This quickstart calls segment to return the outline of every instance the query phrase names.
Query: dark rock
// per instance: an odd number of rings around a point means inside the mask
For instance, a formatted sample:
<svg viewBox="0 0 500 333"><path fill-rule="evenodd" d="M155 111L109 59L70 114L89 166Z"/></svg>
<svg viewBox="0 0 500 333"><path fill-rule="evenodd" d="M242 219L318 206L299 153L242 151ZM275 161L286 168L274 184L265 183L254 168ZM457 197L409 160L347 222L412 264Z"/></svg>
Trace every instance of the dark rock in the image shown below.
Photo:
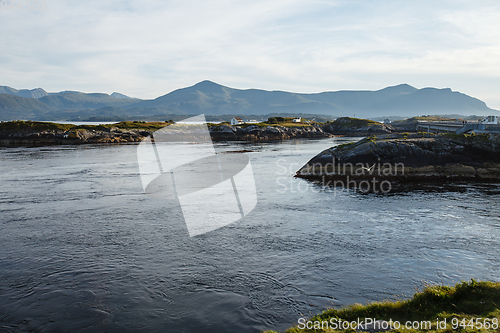
<svg viewBox="0 0 500 333"><path fill-rule="evenodd" d="M375 179L402 182L408 182L432 180L440 181L447 180L473 180L496 181L500 180L500 143L497 136L492 138L488 135L475 135L471 136L450 134L438 136L430 134L412 134L408 135L394 134L385 136L367 138L355 143L337 146L325 150L314 157L303 167L297 172L296 176L309 179L344 179L348 177L352 179Z"/></svg>
<svg viewBox="0 0 500 333"><path fill-rule="evenodd" d="M321 138L334 136L331 134L324 131L321 125L315 124L307 126L307 125L295 127L273 126L268 126L250 125L245 127L239 126L220 125L212 126L209 129L212 140L217 141L229 141L233 140L246 141L256 141L279 140L297 138Z"/></svg>
<svg viewBox="0 0 500 333"><path fill-rule="evenodd" d="M390 125L377 122L365 119L352 118L348 117L341 117L334 121L326 124L323 129L327 132L332 134L341 135L359 135L382 134L387 134L392 133L396 131L396 129Z"/></svg>

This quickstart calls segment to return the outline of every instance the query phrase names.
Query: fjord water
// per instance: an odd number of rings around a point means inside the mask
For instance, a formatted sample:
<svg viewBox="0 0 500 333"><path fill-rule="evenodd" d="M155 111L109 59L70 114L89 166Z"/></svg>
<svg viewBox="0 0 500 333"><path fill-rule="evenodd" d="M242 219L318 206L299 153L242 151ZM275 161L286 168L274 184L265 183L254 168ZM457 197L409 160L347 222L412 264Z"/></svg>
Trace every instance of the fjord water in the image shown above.
<svg viewBox="0 0 500 333"><path fill-rule="evenodd" d="M255 177L258 199L257 207L240 221L203 235L189 237L179 206L170 201L148 197L143 193L136 158L136 145L96 145L0 148L0 330L16 332L34 331L41 332L67 331L78 332L255 332L266 329L284 329L296 323L298 318L310 316L325 309L360 302L410 297L427 283L452 283L471 278L500 281L500 189L498 184L460 186L454 189L411 190L388 195L366 194L336 190L291 177L294 172L321 150L351 139L300 140L265 144L216 144L218 152L248 150Z"/></svg>

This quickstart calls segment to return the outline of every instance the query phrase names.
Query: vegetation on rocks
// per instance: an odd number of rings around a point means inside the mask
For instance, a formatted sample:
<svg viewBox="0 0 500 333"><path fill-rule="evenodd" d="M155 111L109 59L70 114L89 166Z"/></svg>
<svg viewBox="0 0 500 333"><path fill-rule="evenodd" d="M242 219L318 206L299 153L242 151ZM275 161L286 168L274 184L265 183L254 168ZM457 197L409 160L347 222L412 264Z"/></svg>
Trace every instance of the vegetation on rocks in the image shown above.
<svg viewBox="0 0 500 333"><path fill-rule="evenodd" d="M327 122L327 124L329 124L345 128L359 128L374 125L380 125L381 123L372 120L366 119L355 118L347 117L341 117L336 120L331 122Z"/></svg>
<svg viewBox="0 0 500 333"><path fill-rule="evenodd" d="M465 119L459 118L453 118L438 116L415 116L417 117L413 117L406 119L393 121L392 124L411 123L415 123L420 121L439 122L453 122L459 120L457 121L462 121Z"/></svg>
<svg viewBox="0 0 500 333"><path fill-rule="evenodd" d="M500 177L500 137L488 134L446 134L436 135L425 133L402 133L367 137L355 143L332 147L321 152L313 158L297 172L297 177L309 179L346 179L347 177L361 179L377 179L405 183L433 181L441 182L446 181L461 180L498 181Z"/></svg>
<svg viewBox="0 0 500 333"><path fill-rule="evenodd" d="M36 145L45 144L66 144L89 143L112 143L135 142L141 141L145 137L150 136L152 132L162 128L172 123L173 121L159 122L126 121L113 124L86 125L63 124L47 122L25 121L0 122L0 143L4 145L32 144Z"/></svg>
<svg viewBox="0 0 500 333"><path fill-rule="evenodd" d="M226 125L215 125L209 126L210 133L213 140L217 141L234 140L255 141L282 140L296 138L316 138L331 137L331 134L323 130L321 125L314 123L309 124L297 123L288 123L270 124L263 122L265 123L251 123L232 126Z"/></svg>
<svg viewBox="0 0 500 333"><path fill-rule="evenodd" d="M336 330L330 325L331 321L337 322L341 320L350 322L370 318L401 323L400 329L396 328L391 332L451 332L455 331L468 332L499 332L498 323L500 316L500 282L484 282L473 280L459 283L454 286L438 285L425 287L422 292L418 292L409 300L375 302L364 305L358 304L338 309L329 309L308 319L311 329L295 326L285 331L286 333L335 332L354 332L354 329ZM419 328L406 328L405 322L419 322ZM437 318L442 323L445 319L447 324L438 329L436 323ZM314 323L320 323L315 327L321 327L321 323L329 322L328 329L324 323L322 328L314 329ZM274 331L265 331L269 333L277 333ZM428 328L424 329L424 323Z"/></svg>
<svg viewBox="0 0 500 333"><path fill-rule="evenodd" d="M29 130L34 131L59 130L66 131L76 126L71 124L63 124L47 122L27 121L12 121L8 122L0 122L0 131L7 131L16 132Z"/></svg>
<svg viewBox="0 0 500 333"><path fill-rule="evenodd" d="M138 142L146 137L151 136L153 132L171 124L173 121L160 122L126 121L112 124L90 125L61 124L46 122L22 121L0 122L0 143L4 145L33 144L61 144L90 143L105 143ZM323 130L319 124L313 123L308 124L300 123L287 123L291 119L284 118L285 122L277 124L260 123L256 124L244 124L237 126L231 126L227 124L206 124L214 141L237 140L251 141L274 140L279 140L295 138L319 138L333 136Z"/></svg>
<svg viewBox="0 0 500 333"><path fill-rule="evenodd" d="M58 130L67 131L73 129L102 130L114 128L125 129L155 130L162 128L172 123L172 121L160 122L129 121L125 121L117 123L111 124L87 125L64 124L49 122L26 121L19 121L0 122L0 130L15 132L16 131L23 131L27 130L38 131L49 131Z"/></svg>
<svg viewBox="0 0 500 333"><path fill-rule="evenodd" d="M355 118L347 117L342 117L332 122L327 122L324 127L325 131L334 134L349 134L354 135L358 134L365 135L369 133L391 133L396 130L390 125L380 123L372 120L366 119Z"/></svg>

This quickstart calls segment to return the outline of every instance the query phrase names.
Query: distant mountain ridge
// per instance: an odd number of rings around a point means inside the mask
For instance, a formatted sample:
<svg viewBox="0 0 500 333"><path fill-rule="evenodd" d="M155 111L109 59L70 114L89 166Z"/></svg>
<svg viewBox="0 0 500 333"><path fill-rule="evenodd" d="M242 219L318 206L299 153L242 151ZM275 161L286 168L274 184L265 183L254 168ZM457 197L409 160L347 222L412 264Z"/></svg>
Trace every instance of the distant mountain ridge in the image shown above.
<svg viewBox="0 0 500 333"><path fill-rule="evenodd" d="M48 95L48 94L45 90L41 88L37 88L29 90L27 89L18 90L7 86L0 86L0 94L7 94L14 95L20 97L33 98L37 98L37 99Z"/></svg>
<svg viewBox="0 0 500 333"><path fill-rule="evenodd" d="M0 86L0 120L24 119L39 120L60 120L110 117L122 120L127 119L143 119L171 114L184 115L198 114L215 115L259 115L271 113L305 113L324 114L336 116L353 116L368 118L387 116L412 116L426 114L445 114L482 115L495 114L499 112L489 108L483 101L450 89L425 88L418 89L407 84L402 84L375 91L331 91L316 93L296 93L281 91L271 91L256 89L235 89L206 80L189 87L178 89L152 100L135 99L116 92L110 95L103 93L87 93L68 91L49 93L40 88L19 90L5 86Z"/></svg>

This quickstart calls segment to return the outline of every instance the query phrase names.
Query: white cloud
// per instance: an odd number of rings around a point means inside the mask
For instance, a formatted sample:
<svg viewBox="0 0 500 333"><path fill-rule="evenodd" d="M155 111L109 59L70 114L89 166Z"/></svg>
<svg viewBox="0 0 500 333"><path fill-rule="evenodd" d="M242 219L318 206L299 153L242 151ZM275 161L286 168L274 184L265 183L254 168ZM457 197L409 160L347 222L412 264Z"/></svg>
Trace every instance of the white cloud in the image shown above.
<svg viewBox="0 0 500 333"><path fill-rule="evenodd" d="M500 6L496 1L423 1L416 3L393 1L316 1L307 2L291 0L263 1L147 1L66 2L58 0L48 0L48 11L39 13L6 10L0 13L0 42L4 47L0 54L0 83L18 88L43 87L48 90L117 91L144 98L152 98L204 79L210 79L229 86L302 91L306 92L341 89L376 89L403 82L432 86L444 85L483 98L492 107L500 108L500 98L494 99L500 83L495 81L500 74L500 26L498 19ZM444 77L455 78L445 83Z"/></svg>

